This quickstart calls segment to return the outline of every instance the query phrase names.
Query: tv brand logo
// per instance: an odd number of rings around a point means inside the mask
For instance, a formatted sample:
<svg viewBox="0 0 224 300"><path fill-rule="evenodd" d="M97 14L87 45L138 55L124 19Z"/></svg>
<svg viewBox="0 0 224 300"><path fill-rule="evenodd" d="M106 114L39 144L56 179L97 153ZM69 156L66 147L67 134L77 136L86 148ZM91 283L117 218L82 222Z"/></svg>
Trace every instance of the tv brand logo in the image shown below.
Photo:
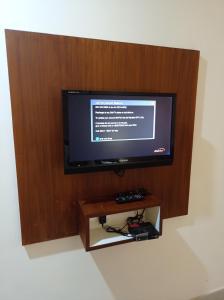
<svg viewBox="0 0 224 300"><path fill-rule="evenodd" d="M165 152L165 148L161 147L159 148L154 150L154 153L161 153Z"/></svg>

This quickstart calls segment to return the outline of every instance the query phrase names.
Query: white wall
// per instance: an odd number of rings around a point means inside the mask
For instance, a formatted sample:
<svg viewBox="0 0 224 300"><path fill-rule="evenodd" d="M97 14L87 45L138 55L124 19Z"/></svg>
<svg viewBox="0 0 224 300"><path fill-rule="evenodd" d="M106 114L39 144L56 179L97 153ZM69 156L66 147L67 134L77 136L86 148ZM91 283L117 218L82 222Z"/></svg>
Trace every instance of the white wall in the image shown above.
<svg viewBox="0 0 224 300"><path fill-rule="evenodd" d="M224 186L224 159L223 155L224 139L223 113L224 109L223 93L224 71L224 21L223 17L224 5L223 0L115 0L47 0L43 1L25 0L16 1L6 0L0 2L0 187L0 300L59 300L63 299L92 300L186 300L224 288ZM83 249L79 236L30 246L26 248L21 246L18 206L18 201L10 103L4 34L4 28L113 40L117 41L132 42L197 49L201 51L195 128L189 216L165 220L163 236L159 240L127 244L87 253Z"/></svg>

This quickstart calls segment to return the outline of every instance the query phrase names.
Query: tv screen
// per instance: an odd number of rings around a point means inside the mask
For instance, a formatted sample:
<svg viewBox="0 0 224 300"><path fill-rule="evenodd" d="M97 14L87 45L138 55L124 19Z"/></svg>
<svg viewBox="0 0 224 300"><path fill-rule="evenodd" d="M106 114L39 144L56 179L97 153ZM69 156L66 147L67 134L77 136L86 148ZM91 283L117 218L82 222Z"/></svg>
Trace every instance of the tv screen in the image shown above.
<svg viewBox="0 0 224 300"><path fill-rule="evenodd" d="M151 166L157 166L171 164L173 160L174 142L174 122L175 94L161 93L157 94L147 93L102 92L79 91L70 90L62 91L63 97L64 123L64 167L65 173L73 173L97 171L113 169L116 170L127 168L131 168Z"/></svg>

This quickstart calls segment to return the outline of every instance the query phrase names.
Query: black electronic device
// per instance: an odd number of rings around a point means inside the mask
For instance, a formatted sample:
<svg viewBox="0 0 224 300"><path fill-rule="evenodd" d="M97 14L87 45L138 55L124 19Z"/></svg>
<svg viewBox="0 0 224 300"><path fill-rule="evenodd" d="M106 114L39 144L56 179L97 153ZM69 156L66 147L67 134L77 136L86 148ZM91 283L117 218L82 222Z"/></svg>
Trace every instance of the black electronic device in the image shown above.
<svg viewBox="0 0 224 300"><path fill-rule="evenodd" d="M159 233L152 224L152 223L148 221L144 221L144 214L145 210L144 208L140 214L137 210L136 215L128 217L125 224L121 228L113 226L108 225L104 225L106 222L106 216L103 216L99 217L99 222L102 226L106 232L111 233L118 233L118 234L130 237L137 241L149 239L154 239L158 238L160 234Z"/></svg>
<svg viewBox="0 0 224 300"><path fill-rule="evenodd" d="M159 237L159 233L158 232L150 222L142 222L140 223L132 223L128 224L128 230L129 232L135 239L137 241L148 239L154 239Z"/></svg>
<svg viewBox="0 0 224 300"><path fill-rule="evenodd" d="M109 92L102 91L98 92L88 91L65 90L62 94L63 98L64 124L64 169L65 173L74 173L111 170L119 171L128 168L167 165L173 163L174 143L174 126L175 94L167 93L143 93Z"/></svg>
<svg viewBox="0 0 224 300"><path fill-rule="evenodd" d="M149 194L149 193L146 189L142 188L132 191L124 192L122 192L115 195L115 201L120 204L129 202L138 201L144 199L145 196Z"/></svg>

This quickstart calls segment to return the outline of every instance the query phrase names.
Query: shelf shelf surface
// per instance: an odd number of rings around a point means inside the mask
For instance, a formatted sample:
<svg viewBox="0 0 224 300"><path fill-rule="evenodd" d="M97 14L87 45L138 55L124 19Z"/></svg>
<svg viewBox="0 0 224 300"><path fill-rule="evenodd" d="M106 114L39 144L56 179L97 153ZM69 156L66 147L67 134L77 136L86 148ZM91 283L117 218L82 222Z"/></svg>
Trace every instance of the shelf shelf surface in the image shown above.
<svg viewBox="0 0 224 300"><path fill-rule="evenodd" d="M124 212L132 210L141 209L149 207L158 206L160 205L160 202L158 198L153 195L149 195L142 199L142 200L125 203L119 204L114 200L104 201L98 202L84 203L80 203L82 211L84 216L89 218L92 217L96 217L102 215L116 214L117 213Z"/></svg>

